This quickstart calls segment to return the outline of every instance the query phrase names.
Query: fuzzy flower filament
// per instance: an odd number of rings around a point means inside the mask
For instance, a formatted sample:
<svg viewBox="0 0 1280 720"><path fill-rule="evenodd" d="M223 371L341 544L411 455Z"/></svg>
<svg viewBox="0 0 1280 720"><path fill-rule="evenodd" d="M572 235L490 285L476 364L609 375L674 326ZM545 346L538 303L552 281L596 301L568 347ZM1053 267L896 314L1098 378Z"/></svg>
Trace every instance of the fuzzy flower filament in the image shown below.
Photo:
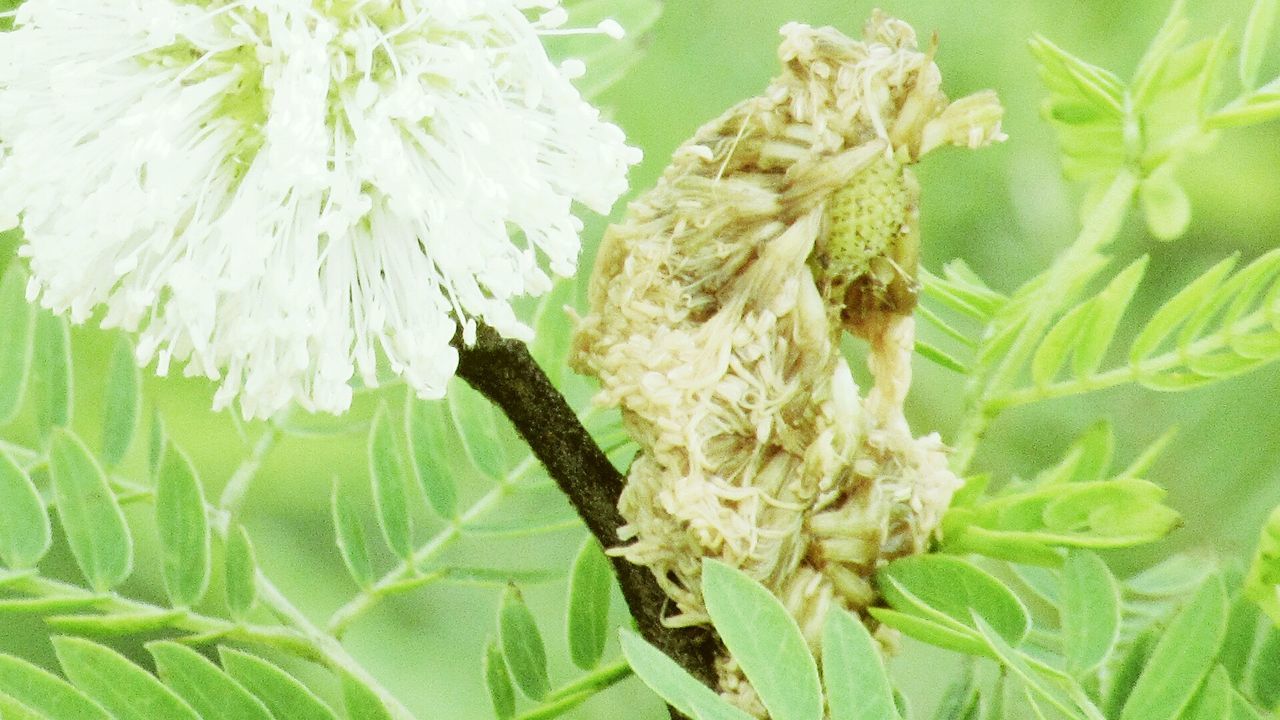
<svg viewBox="0 0 1280 720"><path fill-rule="evenodd" d="M82 323L103 307L102 324L139 332L138 360L164 374L173 361L185 363L186 373L220 380L216 408L238 399L246 417L264 417L295 401L307 409L340 412L350 405L352 376L374 385L382 359L425 397L439 397L456 367L457 353L449 344L460 326L469 340L478 318L511 337L529 336L509 305L516 296L545 292L556 276L575 271L581 223L572 213L575 201L603 214L626 189L626 170L639 153L579 95L569 78L581 68L552 64L538 37L565 21L555 1L153 0L28 0L18 11L15 30L0 37L0 226L22 225L31 271L30 297Z"/></svg>

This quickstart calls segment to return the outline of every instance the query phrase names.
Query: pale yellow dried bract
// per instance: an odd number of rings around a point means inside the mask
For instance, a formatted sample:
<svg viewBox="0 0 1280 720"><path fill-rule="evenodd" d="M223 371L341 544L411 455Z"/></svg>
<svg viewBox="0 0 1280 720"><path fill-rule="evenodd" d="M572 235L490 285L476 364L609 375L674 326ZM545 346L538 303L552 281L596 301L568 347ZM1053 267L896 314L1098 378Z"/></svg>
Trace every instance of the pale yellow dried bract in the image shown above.
<svg viewBox="0 0 1280 720"><path fill-rule="evenodd" d="M825 615L833 605L860 611L876 599L869 578L888 559L923 551L959 482L947 467L945 449L936 434L914 439L902 414L913 346L918 189L907 167L940 144L975 147L999 140L1001 107L991 92L948 102L930 51L919 51L909 25L876 12L859 43L830 28L787 25L779 53L784 71L761 96L746 100L706 126L677 152L658 185L630 205L625 221L607 230L592 279L589 314L578 327L572 361L576 369L601 379L600 403L621 406L625 425L642 449L630 469L620 508L627 521L618 553L649 568L674 602L668 622L677 625L707 622L699 587L702 558L713 556L746 571L782 599L816 649ZM838 347L845 330L866 339L875 386L863 397ZM729 658L721 662L721 691L761 717L763 710Z"/></svg>

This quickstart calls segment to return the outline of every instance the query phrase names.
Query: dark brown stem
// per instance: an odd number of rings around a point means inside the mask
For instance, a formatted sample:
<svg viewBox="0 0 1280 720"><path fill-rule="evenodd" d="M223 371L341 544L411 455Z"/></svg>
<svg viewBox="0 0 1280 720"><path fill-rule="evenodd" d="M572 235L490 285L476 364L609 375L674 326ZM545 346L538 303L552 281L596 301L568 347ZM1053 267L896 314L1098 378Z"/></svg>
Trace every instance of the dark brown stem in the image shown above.
<svg viewBox="0 0 1280 720"><path fill-rule="evenodd" d="M617 531L624 521L616 507L625 480L594 441L562 395L555 388L522 342L502 338L492 328L480 325L475 346L467 347L458 337L453 344L459 349L458 375L498 406L506 415L577 510L592 533L606 549L619 545ZM649 570L619 557L611 558L621 589L641 634L697 678L714 688L717 642L713 633L704 628L675 629L664 626L660 619L668 599Z"/></svg>

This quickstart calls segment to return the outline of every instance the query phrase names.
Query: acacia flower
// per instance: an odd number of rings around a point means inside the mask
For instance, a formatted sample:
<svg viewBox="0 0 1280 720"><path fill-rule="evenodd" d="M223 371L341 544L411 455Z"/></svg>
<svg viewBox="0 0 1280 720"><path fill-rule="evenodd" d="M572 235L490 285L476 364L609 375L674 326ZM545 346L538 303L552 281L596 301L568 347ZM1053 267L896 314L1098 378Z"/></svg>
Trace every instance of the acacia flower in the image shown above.
<svg viewBox="0 0 1280 720"><path fill-rule="evenodd" d="M220 380L215 409L238 399L246 417L265 417L293 401L308 409L339 412L350 406L352 377L375 385L380 361L402 375L424 398L441 396L458 360L450 342L460 326L469 340L479 319L511 337L529 335L509 305L514 297L547 291L551 276L574 273L582 223L571 213L575 201L604 214L626 188L626 169L640 154L580 96L571 83L582 63L553 64L539 35L560 32L566 13L552 0L27 0L0 43L0 228L22 225L31 272L29 297L79 323L99 314L103 325L139 332L137 359L165 374L173 361L185 363L185 373Z"/></svg>

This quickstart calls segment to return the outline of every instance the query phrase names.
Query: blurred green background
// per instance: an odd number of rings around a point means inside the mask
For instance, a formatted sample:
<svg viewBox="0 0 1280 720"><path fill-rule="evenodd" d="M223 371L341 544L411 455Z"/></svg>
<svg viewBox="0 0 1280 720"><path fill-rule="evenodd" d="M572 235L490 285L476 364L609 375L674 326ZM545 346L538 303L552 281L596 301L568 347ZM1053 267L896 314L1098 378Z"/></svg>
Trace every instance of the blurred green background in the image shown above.
<svg viewBox="0 0 1280 720"><path fill-rule="evenodd" d="M919 0L881 3L883 9L912 23L923 38L938 31L944 86L953 97L993 87L1006 105L1008 142L982 152L938 152L919 167L926 266L936 271L950 258L963 258L997 289L1010 290L1046 265L1076 232L1075 207L1083 189L1062 181L1051 130L1037 112L1043 93L1025 43L1037 30L1089 61L1128 75L1167 11L1166 1L1059 0L974 3ZM1249 552L1264 514L1280 501L1280 366L1178 396L1130 388L1008 412L992 429L974 465L1000 478L1029 475L1056 459L1072 438L1098 418L1109 417L1117 428L1117 462L1123 463L1172 425L1182 430L1150 475L1170 489L1170 503L1186 515L1186 525L1160 546L1111 558L1120 572L1177 549L1201 548L1233 556ZM647 158L632 174L634 188L651 186L675 147L703 123L742 98L758 93L776 70L777 29L787 21L829 24L856 35L873 4L843 0L688 0L670 3L635 69L601 100ZM386 603L354 626L348 637L352 652L421 718L490 718L479 669L484 643L491 634L499 591L493 587L438 585ZM1280 126L1225 134L1215 151L1188 164L1180 174L1194 201L1194 219L1189 234L1172 244L1157 243L1132 219L1114 250L1122 263L1143 252L1152 254L1151 270L1131 317L1143 317L1161 300L1218 259L1238 250L1246 260L1277 245L1280 223ZM334 548L329 521L329 487L336 476L359 494L368 471L362 433L319 439L287 438L269 458L249 496L245 517L263 567L307 613L322 619L355 591ZM214 498L261 427L239 428L228 416L209 413L213 387L201 381L148 378L146 393L177 443L193 456ZM564 567L582 538L581 531L566 531L529 540L462 543L448 552L460 564L528 567ZM101 375L114 338L98 330L78 328L74 334L77 369L76 427L87 439L100 437ZM909 412L915 431L951 433L960 407L962 382L954 375L920 360ZM571 677L563 638L564 584L562 580L525 589L550 644L553 680ZM660 704L633 679L593 700L569 716L579 718L662 718ZM0 616L0 649L47 661L52 656L38 620ZM1190 8L1199 36L1244 23L1246 0L1193 1ZM939 689L936 664L911 662L920 649L910 649L894 668L920 706ZM144 545L129 593L159 599L154 549ZM563 500L547 491L511 506L519 512L566 513ZM588 268L603 221L589 222L583 268ZM377 399L364 397L352 413L367 418ZM463 503L488 489L463 481ZM421 511L420 526L424 538L440 523ZM5 434L30 439L30 429L20 423ZM1273 77L1280 63L1270 57L1263 77ZM144 450L136 448L130 462L144 468ZM12 240L0 252L5 264L13 257ZM145 527L145 513L135 510L130 516Z"/></svg>

